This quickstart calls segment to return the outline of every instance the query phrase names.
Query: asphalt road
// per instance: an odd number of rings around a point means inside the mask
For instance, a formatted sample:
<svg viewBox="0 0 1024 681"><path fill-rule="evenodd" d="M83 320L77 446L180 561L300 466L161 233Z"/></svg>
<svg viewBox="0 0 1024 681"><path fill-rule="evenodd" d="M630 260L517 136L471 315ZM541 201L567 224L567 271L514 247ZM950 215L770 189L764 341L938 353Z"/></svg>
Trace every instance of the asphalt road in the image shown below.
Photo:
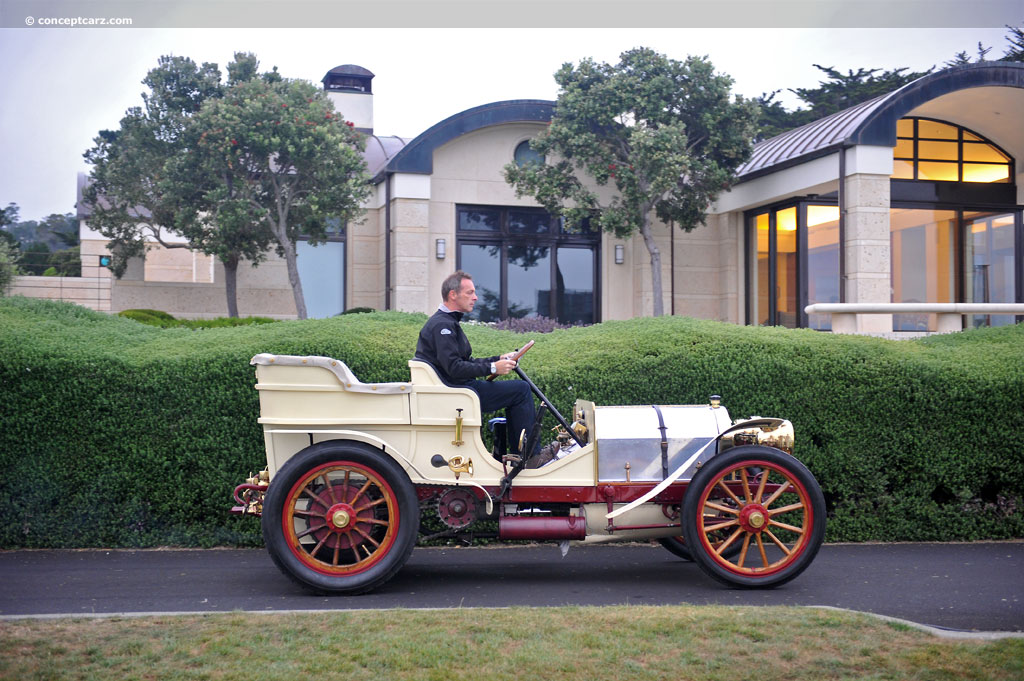
<svg viewBox="0 0 1024 681"><path fill-rule="evenodd" d="M563 559L556 544L523 547L415 549L407 566L390 582L374 593L353 597L326 597L309 594L280 574L264 550L118 550L16 551L0 553L0 616L106 613L189 612L389 608L421 608L635 604L824 605L884 615L940 628L971 631L1024 631L1024 541L958 544L825 545L804 575L774 590L741 590L725 588L705 576L693 563L681 561L657 545L574 546Z"/></svg>

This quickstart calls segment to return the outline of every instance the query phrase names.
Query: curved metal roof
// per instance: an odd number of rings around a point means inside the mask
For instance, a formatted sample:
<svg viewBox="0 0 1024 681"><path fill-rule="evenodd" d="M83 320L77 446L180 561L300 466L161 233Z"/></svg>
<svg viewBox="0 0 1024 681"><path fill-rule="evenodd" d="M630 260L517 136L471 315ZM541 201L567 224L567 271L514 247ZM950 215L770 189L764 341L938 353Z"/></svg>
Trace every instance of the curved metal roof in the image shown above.
<svg viewBox="0 0 1024 681"><path fill-rule="evenodd" d="M517 122L550 122L555 102L544 100L508 100L487 104L466 110L441 121L422 133L407 144L376 174L375 181L381 181L383 171L428 174L432 173L433 153L435 149L458 137L488 126Z"/></svg>
<svg viewBox="0 0 1024 681"><path fill-rule="evenodd" d="M844 146L859 145L896 146L896 122L909 112L926 102L952 92L969 88L994 86L1024 88L1024 64L1007 62L985 62L951 68L922 77L894 91L756 144L750 159L737 170L738 181L742 182L831 153Z"/></svg>
<svg viewBox="0 0 1024 681"><path fill-rule="evenodd" d="M403 138L396 136L386 136L368 135L366 142L366 147L363 155L366 162L369 175L374 177L383 170L388 161L403 149L412 138Z"/></svg>

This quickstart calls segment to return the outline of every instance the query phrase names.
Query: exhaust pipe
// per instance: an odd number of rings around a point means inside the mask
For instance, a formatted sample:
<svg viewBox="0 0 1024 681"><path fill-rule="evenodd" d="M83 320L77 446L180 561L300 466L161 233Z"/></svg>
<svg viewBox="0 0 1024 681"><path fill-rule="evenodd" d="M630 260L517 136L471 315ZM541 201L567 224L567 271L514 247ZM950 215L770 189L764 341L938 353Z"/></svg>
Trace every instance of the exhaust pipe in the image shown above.
<svg viewBox="0 0 1024 681"><path fill-rule="evenodd" d="M535 517L501 516L499 520L499 538L503 540L583 540L586 535L586 519L580 516L558 517Z"/></svg>

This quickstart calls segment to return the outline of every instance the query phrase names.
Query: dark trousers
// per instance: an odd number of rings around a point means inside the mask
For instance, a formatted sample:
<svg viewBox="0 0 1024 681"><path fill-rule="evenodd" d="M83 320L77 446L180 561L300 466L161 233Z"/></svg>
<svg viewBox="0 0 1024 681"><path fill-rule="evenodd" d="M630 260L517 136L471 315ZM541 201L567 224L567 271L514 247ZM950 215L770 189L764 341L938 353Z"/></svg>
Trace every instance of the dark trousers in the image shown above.
<svg viewBox="0 0 1024 681"><path fill-rule="evenodd" d="M533 426L535 415L535 411L531 388L526 382L518 380L498 380L489 382L484 380L474 380L464 386L476 391L480 400L482 413L492 412L505 408L508 429L509 451L518 454L520 433L525 429L528 437Z"/></svg>

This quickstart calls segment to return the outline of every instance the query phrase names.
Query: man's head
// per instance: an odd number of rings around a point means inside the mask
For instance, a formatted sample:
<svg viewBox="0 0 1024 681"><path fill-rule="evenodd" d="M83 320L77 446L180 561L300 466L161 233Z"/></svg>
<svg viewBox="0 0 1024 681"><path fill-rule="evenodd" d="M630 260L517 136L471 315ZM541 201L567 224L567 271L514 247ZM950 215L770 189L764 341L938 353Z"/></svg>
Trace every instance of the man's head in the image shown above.
<svg viewBox="0 0 1024 681"><path fill-rule="evenodd" d="M472 311L477 298L474 285L470 275L460 270L449 276L443 281L441 289L443 303L449 310L467 313Z"/></svg>

